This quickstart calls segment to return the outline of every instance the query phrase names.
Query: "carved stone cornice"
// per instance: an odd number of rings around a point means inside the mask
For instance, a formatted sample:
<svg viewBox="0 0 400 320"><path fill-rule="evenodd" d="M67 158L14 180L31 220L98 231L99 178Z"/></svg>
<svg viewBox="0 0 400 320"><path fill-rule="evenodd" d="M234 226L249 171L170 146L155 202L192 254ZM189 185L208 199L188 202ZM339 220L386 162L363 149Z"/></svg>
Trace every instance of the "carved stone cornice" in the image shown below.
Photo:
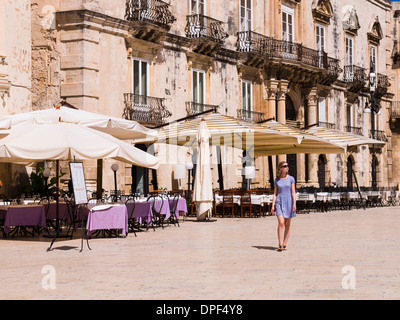
<svg viewBox="0 0 400 320"><path fill-rule="evenodd" d="M313 18L317 21L324 24L329 24L330 22L330 18L332 17L333 11L331 4L329 0L319 0L316 5L312 10Z"/></svg>

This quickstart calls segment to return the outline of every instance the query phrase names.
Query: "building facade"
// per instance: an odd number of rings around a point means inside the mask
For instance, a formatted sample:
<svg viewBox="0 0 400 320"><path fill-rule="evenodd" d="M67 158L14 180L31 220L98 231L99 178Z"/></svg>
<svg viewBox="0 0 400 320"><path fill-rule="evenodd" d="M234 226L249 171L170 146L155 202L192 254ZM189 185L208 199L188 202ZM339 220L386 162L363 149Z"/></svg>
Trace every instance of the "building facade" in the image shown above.
<svg viewBox="0 0 400 320"><path fill-rule="evenodd" d="M80 109L128 118L152 127L214 108L220 113L257 122L273 118L282 123L302 128L318 125L367 136L371 135L371 122L375 127L375 138L386 142L385 146L372 150L367 146L353 147L344 155L308 154L272 156L272 170L274 175L277 161L287 160L298 186L354 186L356 176L359 186L372 186L372 163L376 166L377 187L394 186L400 181L396 161L399 156L399 140L392 131L393 97L397 97L392 51L395 37L393 26L397 21L390 2L382 0L230 0L222 1L200 0L179 0L168 3L160 0L37 0L31 2L31 28L32 44L29 48L32 85L29 94L32 110L46 108L64 100ZM172 171L174 163L185 163L191 159L192 151L184 149L166 154L163 146L140 145L166 160L157 173L140 168L120 165L119 176L120 188L128 192L137 190L149 191L154 187L177 188ZM240 151L224 147L222 153L224 188L234 188L242 186L243 163ZM252 187L271 187L268 157L255 158L256 178L252 180ZM365 105L370 103L369 78L371 67L377 76L377 87L373 98L380 112L365 113ZM97 164L89 162L86 166L89 188L95 185ZM104 189L112 189L111 163L104 162ZM218 188L218 176L214 174L213 188ZM0 85L5 82L0 71ZM15 110L25 111L21 104ZM14 0L18 4L27 2ZM217 172L216 163L212 171Z"/></svg>
<svg viewBox="0 0 400 320"><path fill-rule="evenodd" d="M32 86L31 41L32 37L31 26L31 5L29 0L0 1L0 115L5 115L30 111L32 106L32 99L31 90ZM10 195L23 193L23 185L27 182L30 169L25 167L11 164L0 163L0 194Z"/></svg>

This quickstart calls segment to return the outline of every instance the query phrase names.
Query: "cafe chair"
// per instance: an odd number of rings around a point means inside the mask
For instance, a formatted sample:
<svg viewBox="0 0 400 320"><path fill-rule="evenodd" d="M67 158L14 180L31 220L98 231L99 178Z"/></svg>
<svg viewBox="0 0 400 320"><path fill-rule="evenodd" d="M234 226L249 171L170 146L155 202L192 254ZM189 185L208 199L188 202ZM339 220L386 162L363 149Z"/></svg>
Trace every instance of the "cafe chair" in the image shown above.
<svg viewBox="0 0 400 320"><path fill-rule="evenodd" d="M234 217L235 213L235 204L233 198L233 192L228 191L224 191L222 195L223 196L222 211L222 215L224 218L225 214L225 209L230 209L231 213L231 217Z"/></svg>
<svg viewBox="0 0 400 320"><path fill-rule="evenodd" d="M138 229L138 223L134 217L133 218L133 213L135 209L135 200L133 196L128 196L125 202L126 209L127 207L128 217L128 229L132 231L135 235L135 237L137 236L135 230L136 229Z"/></svg>
<svg viewBox="0 0 400 320"><path fill-rule="evenodd" d="M241 200L240 204L241 210L241 217L243 217L247 214L245 213L248 212L251 219L253 211L253 209L252 211L254 205L252 205L251 199L251 195L250 193L246 193L241 195Z"/></svg>
<svg viewBox="0 0 400 320"><path fill-rule="evenodd" d="M164 200L162 196L154 194L147 198L148 203L150 201L152 202L151 206L152 214L152 226L154 231L156 226L157 227L162 227L163 230L164 228L163 224L165 216L165 215L161 214L162 208L164 204Z"/></svg>
<svg viewBox="0 0 400 320"><path fill-rule="evenodd" d="M175 194L173 198L169 200L170 208L170 216L169 221L173 223L175 227L176 223L180 228L179 224L178 217L177 219L176 212L179 199L179 194ZM179 216L179 213L178 214Z"/></svg>
<svg viewBox="0 0 400 320"><path fill-rule="evenodd" d="M51 218L53 217L49 217L48 214L50 207L50 202L49 197L43 197L39 199L38 205L42 205L44 207L46 222L47 229L48 233L50 228L56 230L56 226L54 223L55 221Z"/></svg>

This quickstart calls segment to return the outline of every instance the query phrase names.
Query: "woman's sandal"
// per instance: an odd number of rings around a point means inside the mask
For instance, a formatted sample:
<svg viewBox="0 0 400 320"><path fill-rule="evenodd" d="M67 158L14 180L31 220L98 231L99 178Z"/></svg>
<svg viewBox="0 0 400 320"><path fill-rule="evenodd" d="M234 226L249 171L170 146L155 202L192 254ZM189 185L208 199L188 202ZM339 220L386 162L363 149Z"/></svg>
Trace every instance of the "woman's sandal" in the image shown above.
<svg viewBox="0 0 400 320"><path fill-rule="evenodd" d="M281 249L286 251L287 250L286 245L283 245L283 249Z"/></svg>
<svg viewBox="0 0 400 320"><path fill-rule="evenodd" d="M279 245L278 249L276 250L280 252L283 250L282 245Z"/></svg>

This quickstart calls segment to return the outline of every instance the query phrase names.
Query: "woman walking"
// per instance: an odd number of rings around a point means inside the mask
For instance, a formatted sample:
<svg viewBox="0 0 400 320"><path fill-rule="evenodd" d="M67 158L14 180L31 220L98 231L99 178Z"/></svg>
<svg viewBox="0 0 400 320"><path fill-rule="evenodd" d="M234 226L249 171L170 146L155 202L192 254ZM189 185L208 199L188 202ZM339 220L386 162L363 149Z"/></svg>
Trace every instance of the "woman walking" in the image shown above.
<svg viewBox="0 0 400 320"><path fill-rule="evenodd" d="M289 168L286 161L281 161L278 166L278 175L275 181L275 185L271 213L276 214L278 221L278 229L277 231L279 244L278 251L286 250L286 246L289 239L291 218L296 217L296 200L295 181L293 177L288 174Z"/></svg>

